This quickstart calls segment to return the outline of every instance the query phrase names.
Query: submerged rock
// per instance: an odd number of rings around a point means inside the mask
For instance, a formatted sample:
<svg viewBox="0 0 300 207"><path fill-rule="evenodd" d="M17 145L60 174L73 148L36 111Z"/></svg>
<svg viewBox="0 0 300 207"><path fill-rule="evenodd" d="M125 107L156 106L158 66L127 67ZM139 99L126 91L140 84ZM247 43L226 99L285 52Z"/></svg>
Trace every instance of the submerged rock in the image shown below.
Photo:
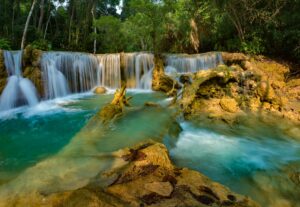
<svg viewBox="0 0 300 207"><path fill-rule="evenodd" d="M107 90L106 88L102 86L99 86L95 88L93 92L96 94L104 94L108 91Z"/></svg>
<svg viewBox="0 0 300 207"><path fill-rule="evenodd" d="M58 206L138 206L183 206L224 206L249 207L255 207L260 206L249 198L234 193L225 187L212 181L201 173L184 168L176 168L171 162L166 147L162 144L151 142L147 142L130 149L124 149L118 152L119 156L123 157L128 163L107 171L98 176L85 187L71 192L63 192L57 193L44 197L50 205L55 203ZM106 186L98 185L99 181L103 182L112 181Z"/></svg>

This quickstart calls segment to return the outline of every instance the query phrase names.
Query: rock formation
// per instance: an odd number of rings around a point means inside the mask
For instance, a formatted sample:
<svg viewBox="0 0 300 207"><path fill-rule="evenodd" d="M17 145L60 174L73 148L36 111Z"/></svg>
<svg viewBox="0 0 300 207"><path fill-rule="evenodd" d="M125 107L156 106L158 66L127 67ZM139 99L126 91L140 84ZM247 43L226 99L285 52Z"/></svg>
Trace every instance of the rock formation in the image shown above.
<svg viewBox="0 0 300 207"><path fill-rule="evenodd" d="M29 205L34 206L58 206L62 207L66 206L70 207L91 206L89 207L112 206L138 206L136 207L145 206L183 207L190 206L224 206L247 207L258 207L259 205L250 199L232 192L227 188L217 183L212 181L201 173L184 168L178 168L174 166L170 160L166 147L162 144L149 141L138 145L134 147L120 150L115 153L116 159L123 159L122 164L116 166L112 169L108 169L94 178L85 186L73 191L59 192L48 194L37 194L22 198L16 198L15 206Z"/></svg>
<svg viewBox="0 0 300 207"><path fill-rule="evenodd" d="M181 87L180 86L177 81L168 76L164 73L164 63L162 57L159 55L155 55L154 62L155 66L154 67L153 72L152 89L155 91L161 91L166 93L170 96L173 96L177 94L177 90Z"/></svg>
<svg viewBox="0 0 300 207"><path fill-rule="evenodd" d="M287 66L265 58L251 58L241 54L235 54L223 53L224 62L231 64L231 66L221 65L214 69L204 71L200 71L194 74L192 84L185 84L182 98L179 103L186 118L191 119L205 120L209 123L241 124L241 120L245 119L251 115L260 119L261 121L274 124L282 119L285 120L286 126L281 125L282 128L290 134L299 138L300 131L298 129L300 122L300 87L300 79L286 81L286 74L290 71Z"/></svg>

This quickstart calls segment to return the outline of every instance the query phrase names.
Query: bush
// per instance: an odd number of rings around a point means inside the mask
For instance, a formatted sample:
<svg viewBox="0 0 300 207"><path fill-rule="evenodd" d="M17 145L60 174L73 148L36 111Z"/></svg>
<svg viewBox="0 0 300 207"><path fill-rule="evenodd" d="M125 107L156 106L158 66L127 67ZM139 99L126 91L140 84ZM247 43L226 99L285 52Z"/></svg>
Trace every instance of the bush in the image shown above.
<svg viewBox="0 0 300 207"><path fill-rule="evenodd" d="M253 55L262 54L265 50L264 44L263 40L259 37L255 36L253 36L252 40L245 41L241 42L240 50L245 53Z"/></svg>
<svg viewBox="0 0 300 207"><path fill-rule="evenodd" d="M0 38L0 49L9 50L11 50L11 48L9 40L2 38Z"/></svg>
<svg viewBox="0 0 300 207"><path fill-rule="evenodd" d="M35 41L31 43L31 46L35 49L39 49L45 51L51 50L52 48L52 46L50 42L46 40L42 39L38 39L40 40L35 40Z"/></svg>

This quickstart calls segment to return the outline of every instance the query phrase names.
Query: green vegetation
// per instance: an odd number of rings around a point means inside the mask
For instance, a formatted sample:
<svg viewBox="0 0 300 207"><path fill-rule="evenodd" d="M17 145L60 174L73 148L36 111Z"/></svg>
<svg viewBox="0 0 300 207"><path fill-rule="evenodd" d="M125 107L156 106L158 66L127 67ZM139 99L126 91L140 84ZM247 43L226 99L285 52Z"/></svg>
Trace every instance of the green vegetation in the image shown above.
<svg viewBox="0 0 300 207"><path fill-rule="evenodd" d="M171 0L88 0L37 0L30 19L25 44L34 43L37 48L46 49L82 51L99 53L129 51L139 51L144 50L158 52L196 53L214 50L239 51L251 54L263 54L280 57L296 61L300 61L300 0ZM27 17L34 1L30 0L0 0L0 48L9 49L19 49Z"/></svg>

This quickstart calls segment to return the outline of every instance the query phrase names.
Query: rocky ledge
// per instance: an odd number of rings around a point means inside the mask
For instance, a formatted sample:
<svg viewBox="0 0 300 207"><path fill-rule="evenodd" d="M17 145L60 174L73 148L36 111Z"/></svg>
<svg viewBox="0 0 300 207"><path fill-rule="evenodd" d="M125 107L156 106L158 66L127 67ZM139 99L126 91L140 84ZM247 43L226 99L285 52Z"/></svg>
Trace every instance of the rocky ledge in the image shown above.
<svg viewBox="0 0 300 207"><path fill-rule="evenodd" d="M198 172L183 168L177 168L171 162L166 147L162 144L150 141L131 148L121 150L115 153L118 158L123 160L123 164L119 166L100 174L95 178L86 186L80 189L70 192L58 193L43 197L37 205L42 205L46 203L51 206L66 206L70 207L75 206L149 206L178 206L223 206L246 207L253 207L260 206L250 199L232 192L227 188L218 183L212 181L208 178Z"/></svg>
<svg viewBox="0 0 300 207"><path fill-rule="evenodd" d="M256 119L253 123L257 124L257 120L269 124L275 124L281 122L280 127L286 132L293 137L300 138L300 79L295 79L289 80L286 78L289 71L289 67L269 59L262 57L251 58L245 55L241 54L223 53L224 62L228 65L220 65L214 69L201 71L190 75L193 81L184 83L184 88L182 98L179 103L186 119L193 120L197 120L203 123L212 124L223 124L230 125L241 124L245 121L249 123L250 117Z"/></svg>

